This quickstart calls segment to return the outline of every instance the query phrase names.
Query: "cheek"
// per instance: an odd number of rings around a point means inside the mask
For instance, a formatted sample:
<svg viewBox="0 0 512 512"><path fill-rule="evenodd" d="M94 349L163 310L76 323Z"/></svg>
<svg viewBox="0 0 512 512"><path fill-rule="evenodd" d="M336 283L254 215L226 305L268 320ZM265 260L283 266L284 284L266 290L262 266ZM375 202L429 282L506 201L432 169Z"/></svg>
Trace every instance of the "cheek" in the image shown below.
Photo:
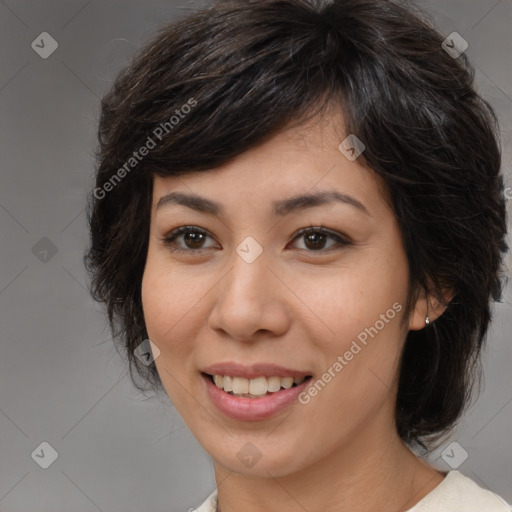
<svg viewBox="0 0 512 512"><path fill-rule="evenodd" d="M408 267L405 254L390 243L384 251L382 246L372 256L370 249L365 256L358 258L358 265L353 265L350 272L345 268L333 269L329 276L315 279L315 288L313 293L310 278L304 277L300 281L301 285L297 293L310 309L319 313L305 324L311 329L310 336L322 357L323 366L320 370L328 383L324 387L319 383L319 394L325 394L324 399L317 400L317 406L329 408L329 404L337 403L341 411L352 410L362 412L367 408L371 410L393 388L397 375L404 334L401 324L407 296L408 276Z"/></svg>
<svg viewBox="0 0 512 512"><path fill-rule="evenodd" d="M191 286L191 282L185 273L177 269L168 268L164 258L150 248L142 281L141 297L146 326L149 338L160 348L162 358L156 361L157 366L164 361L166 365L177 367L182 356L191 350L190 336L185 331L185 326L189 326L196 324L190 321L190 317L194 316L194 306L197 302L196 290Z"/></svg>
<svg viewBox="0 0 512 512"><path fill-rule="evenodd" d="M294 290L301 303L300 307L304 312L303 318L313 332L311 337L323 352L332 353L342 353L349 348L351 342L359 336L363 342L368 329L376 327L378 331L393 338L399 333L399 326L407 294L407 266L397 258L391 263L380 254L378 263L372 259L361 260L357 267L353 266L349 272L346 268L333 268L328 272L318 273L314 276L303 275L294 279L295 285Z"/></svg>
<svg viewBox="0 0 512 512"><path fill-rule="evenodd" d="M148 333L163 341L172 335L173 326L177 323L178 319L182 317L193 308L194 302L196 301L194 291L190 285L195 283L190 278L190 274L175 266L171 266L165 252L155 247L156 243L150 242L142 281L141 292L143 309Z"/></svg>
<svg viewBox="0 0 512 512"><path fill-rule="evenodd" d="M192 368L195 336L190 330L191 326L196 325L198 320L193 318L195 314L194 305L197 301L194 292L187 283L186 276L178 271L166 268L165 262L161 262L149 251L145 271L143 276L141 293L144 316L148 337L160 349L160 354L155 360L155 365L167 394L176 408L181 411L187 411L191 406L188 393L184 393L184 389L192 389L191 377L195 374Z"/></svg>
<svg viewBox="0 0 512 512"><path fill-rule="evenodd" d="M322 319L333 330L328 339L317 338L326 357L324 373L320 377L320 381L328 381L324 388L321 382L318 386L321 397L311 397L310 404L318 417L333 417L333 436L339 427L350 430L350 426L361 424L378 410L384 401L392 402L391 397L395 389L404 334L401 324L407 296L408 278L408 267L405 254L390 242L385 251L381 249L372 256L360 258L357 270L350 272L341 271L330 283L326 282L321 294L316 294L318 311L323 311Z"/></svg>

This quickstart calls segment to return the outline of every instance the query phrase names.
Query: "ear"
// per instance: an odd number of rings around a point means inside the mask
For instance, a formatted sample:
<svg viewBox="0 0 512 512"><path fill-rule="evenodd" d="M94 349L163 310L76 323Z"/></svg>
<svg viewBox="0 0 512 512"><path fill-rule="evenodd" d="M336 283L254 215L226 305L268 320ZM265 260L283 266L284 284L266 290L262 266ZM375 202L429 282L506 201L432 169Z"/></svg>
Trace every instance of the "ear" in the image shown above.
<svg viewBox="0 0 512 512"><path fill-rule="evenodd" d="M427 295L423 289L419 294L415 304L411 312L409 319L409 330L420 330L426 326L426 318L428 314L429 323L431 323L441 316L446 309L447 305L453 298L455 294L455 292L452 288L443 290L443 295L445 303L444 305L430 295Z"/></svg>

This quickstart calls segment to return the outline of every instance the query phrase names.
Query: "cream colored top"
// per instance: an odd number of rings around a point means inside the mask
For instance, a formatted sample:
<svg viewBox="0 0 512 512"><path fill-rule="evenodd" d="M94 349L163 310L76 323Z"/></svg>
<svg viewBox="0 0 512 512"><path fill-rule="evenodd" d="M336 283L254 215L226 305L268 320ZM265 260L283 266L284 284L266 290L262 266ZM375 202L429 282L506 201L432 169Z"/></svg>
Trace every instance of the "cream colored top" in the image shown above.
<svg viewBox="0 0 512 512"><path fill-rule="evenodd" d="M454 470L447 473L442 482L407 512L512 512L512 507L496 494L479 486L475 481ZM197 509L192 509L191 512L217 512L217 491L215 489Z"/></svg>

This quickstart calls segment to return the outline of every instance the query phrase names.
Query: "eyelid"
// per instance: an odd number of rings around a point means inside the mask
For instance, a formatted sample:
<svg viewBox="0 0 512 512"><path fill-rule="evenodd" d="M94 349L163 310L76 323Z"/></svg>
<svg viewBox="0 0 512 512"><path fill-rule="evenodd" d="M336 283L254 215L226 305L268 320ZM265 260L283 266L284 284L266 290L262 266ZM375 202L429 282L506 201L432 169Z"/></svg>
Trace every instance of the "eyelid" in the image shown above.
<svg viewBox="0 0 512 512"><path fill-rule="evenodd" d="M313 255L322 255L330 252L334 249L353 244L353 241L347 236L329 229L321 225L316 225L310 224L310 225L295 232L291 238L291 243L301 236L310 233L320 233L337 240L337 244L330 248L317 250L297 249ZM176 228L167 233L161 240L164 245L168 246L172 246L176 238L187 232L192 231L205 235L215 240L215 239L206 229L193 225L185 225ZM173 248L171 252L178 252L192 254L200 254L212 248L207 246L207 248L191 249Z"/></svg>
<svg viewBox="0 0 512 512"><path fill-rule="evenodd" d="M167 246L173 245L174 240L183 234L190 231L194 231L208 236L213 239L215 238L206 230L197 226L191 225L186 225L175 228L168 233L162 238L162 243ZM199 253L210 248L191 249L187 249L177 248L172 251L180 252L195 253Z"/></svg>
<svg viewBox="0 0 512 512"><path fill-rule="evenodd" d="M307 234L311 232L316 233L321 233L337 239L342 243L348 244L353 243L351 239L347 236L343 234L329 229L321 225L311 225L301 229L295 233L292 238L292 241L302 235Z"/></svg>

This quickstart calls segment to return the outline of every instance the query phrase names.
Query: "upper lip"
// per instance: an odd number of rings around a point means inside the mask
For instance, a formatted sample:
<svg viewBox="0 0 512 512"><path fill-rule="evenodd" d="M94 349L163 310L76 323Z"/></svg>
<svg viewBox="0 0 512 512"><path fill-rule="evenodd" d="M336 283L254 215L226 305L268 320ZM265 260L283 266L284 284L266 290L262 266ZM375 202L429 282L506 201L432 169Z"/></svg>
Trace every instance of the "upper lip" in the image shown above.
<svg viewBox="0 0 512 512"><path fill-rule="evenodd" d="M269 377L275 376L280 377L287 377L302 378L312 375L308 372L284 367L270 363L255 363L250 365L246 365L234 362L220 362L206 367L201 370L204 373L211 375L216 375L236 377L243 377L249 379L257 378L262 376Z"/></svg>

